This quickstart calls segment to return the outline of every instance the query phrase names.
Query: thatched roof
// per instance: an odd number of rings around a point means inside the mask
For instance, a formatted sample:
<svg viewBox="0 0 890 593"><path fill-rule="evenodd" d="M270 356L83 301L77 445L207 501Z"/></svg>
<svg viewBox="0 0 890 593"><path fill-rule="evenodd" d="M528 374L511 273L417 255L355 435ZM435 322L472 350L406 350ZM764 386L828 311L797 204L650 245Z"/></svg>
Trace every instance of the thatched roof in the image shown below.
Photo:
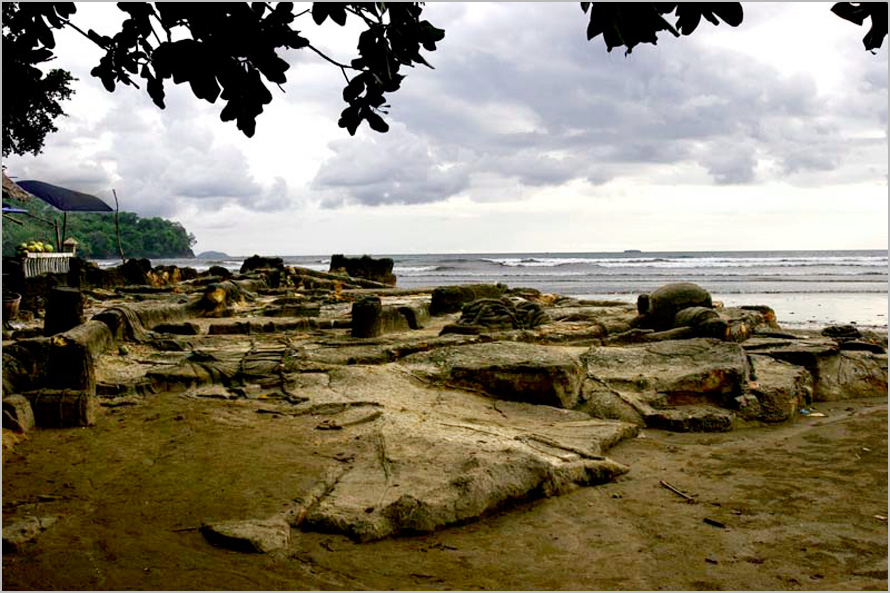
<svg viewBox="0 0 890 593"><path fill-rule="evenodd" d="M5 171L2 171L2 192L3 198L12 198L24 201L30 199L31 195L6 176Z"/></svg>

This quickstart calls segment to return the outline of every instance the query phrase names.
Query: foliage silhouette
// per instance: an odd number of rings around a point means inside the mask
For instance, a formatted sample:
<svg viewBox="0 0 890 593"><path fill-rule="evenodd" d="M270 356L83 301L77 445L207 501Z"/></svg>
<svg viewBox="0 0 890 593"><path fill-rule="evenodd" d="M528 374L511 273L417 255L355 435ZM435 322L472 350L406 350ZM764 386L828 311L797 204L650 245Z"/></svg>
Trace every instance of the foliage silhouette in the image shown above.
<svg viewBox="0 0 890 593"><path fill-rule="evenodd" d="M76 10L74 3L24 3L3 4L4 153L40 152L46 133L56 130L51 119L63 113L57 102L70 96L70 73L54 70L41 79L36 65L53 58L53 30L70 26L102 48L105 53L91 73L111 92L120 84L137 86L140 77L155 105L165 108L165 82L188 83L195 97L214 103L220 98L225 104L220 113L222 121L233 121L248 138L256 132L256 118L272 100L271 83L280 87L286 82L290 64L278 54L283 50L307 49L340 69L346 82L342 95L347 105L337 122L353 136L363 121L380 133L390 128L381 115L387 113L386 95L397 91L405 77L403 67L430 66L420 51L434 52L445 33L423 19L423 3L313 3L310 9L295 13L293 3L236 2L216 3L118 3L118 7L128 15L117 32L108 37L90 29L85 31L69 20ZM741 3L580 3L588 18L587 39L603 36L608 51L623 46L628 54L640 43L655 44L662 30L677 36L692 34L702 21L740 26L744 18ZM345 64L329 57L293 26L304 16L320 25L329 20L342 27L350 19L358 19L363 27L357 46L358 57ZM838 16L861 26L869 18L872 26L863 40L866 50L875 51L887 35L887 3L841 3L830 8ZM18 94L7 103L7 88ZM21 115L30 110L36 115L32 121Z"/></svg>
<svg viewBox="0 0 890 593"><path fill-rule="evenodd" d="M69 84L74 80L69 72L61 69L53 69L44 74L38 66L53 59L54 40L52 30L62 25L62 20L70 14L68 5L36 4L21 11L16 3L4 2L2 6L3 30L2 72L4 81L2 94L3 108L3 140L2 153L4 157L14 154L39 153L43 147L47 133L58 131L52 120L64 113L59 102L69 98L73 92Z"/></svg>

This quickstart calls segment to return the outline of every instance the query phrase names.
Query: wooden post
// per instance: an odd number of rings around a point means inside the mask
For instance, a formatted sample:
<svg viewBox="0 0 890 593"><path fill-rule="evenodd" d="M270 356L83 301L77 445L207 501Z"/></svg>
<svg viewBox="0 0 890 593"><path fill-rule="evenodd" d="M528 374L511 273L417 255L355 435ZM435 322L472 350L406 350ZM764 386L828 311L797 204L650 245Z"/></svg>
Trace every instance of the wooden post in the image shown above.
<svg viewBox="0 0 890 593"><path fill-rule="evenodd" d="M53 224L56 241L58 251L61 251L62 240L60 236L60 231L58 221L54 215L53 220Z"/></svg>
<svg viewBox="0 0 890 593"><path fill-rule="evenodd" d="M117 237L118 246L121 259L123 264L126 262L122 246L120 229L119 222L119 205L118 200L115 189L112 189L115 201L115 222Z"/></svg>

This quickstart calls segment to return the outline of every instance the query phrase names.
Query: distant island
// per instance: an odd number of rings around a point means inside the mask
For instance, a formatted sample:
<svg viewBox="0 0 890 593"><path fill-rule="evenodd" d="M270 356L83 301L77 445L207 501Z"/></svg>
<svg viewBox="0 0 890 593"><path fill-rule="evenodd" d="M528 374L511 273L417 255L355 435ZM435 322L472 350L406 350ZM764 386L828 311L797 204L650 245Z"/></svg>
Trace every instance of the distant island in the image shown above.
<svg viewBox="0 0 890 593"><path fill-rule="evenodd" d="M198 259L231 259L231 256L225 253L217 251L203 251L195 257Z"/></svg>
<svg viewBox="0 0 890 593"><path fill-rule="evenodd" d="M642 253L642 251L638 249L626 249L628 250L624 250L624 253L630 254L632 253L633 254Z"/></svg>
<svg viewBox="0 0 890 593"><path fill-rule="evenodd" d="M195 258L191 248L196 238L179 223L158 217L142 218L132 212L120 212L119 218L122 250L126 258ZM56 245L55 231L51 221L57 220L61 229L61 213L38 199L24 201L9 199L4 205L14 206L28 211L32 216L17 214L12 217L21 224L10 224L4 219L2 238L3 256L15 256L17 246L23 242L39 241ZM82 257L96 259L108 259L121 257L113 213L99 213L72 212L68 216L66 237L77 240L77 254Z"/></svg>

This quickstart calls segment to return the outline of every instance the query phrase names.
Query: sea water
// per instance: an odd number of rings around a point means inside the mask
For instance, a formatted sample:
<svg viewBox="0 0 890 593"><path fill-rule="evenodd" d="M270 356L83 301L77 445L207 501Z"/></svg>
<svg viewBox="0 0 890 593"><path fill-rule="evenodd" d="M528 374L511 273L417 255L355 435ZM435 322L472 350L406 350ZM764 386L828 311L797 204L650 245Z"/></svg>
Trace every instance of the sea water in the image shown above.
<svg viewBox="0 0 890 593"><path fill-rule="evenodd" d="M857 251L638 252L610 253L505 253L404 255L370 254L374 257L392 257L399 287L424 287L469 283L503 283L511 287L531 287L545 292L590 299L605 299L635 302L638 295L672 282L693 282L710 291L714 299L728 305L768 305L775 310L780 324L800 328L852 323L868 327L887 328L888 300L888 252L884 250ZM153 260L153 264L192 266L202 271L216 264L237 271L245 258L234 257L224 260ZM282 256L286 265L297 265L321 271L329 270L330 256ZM120 262L100 262L104 265L115 265Z"/></svg>

